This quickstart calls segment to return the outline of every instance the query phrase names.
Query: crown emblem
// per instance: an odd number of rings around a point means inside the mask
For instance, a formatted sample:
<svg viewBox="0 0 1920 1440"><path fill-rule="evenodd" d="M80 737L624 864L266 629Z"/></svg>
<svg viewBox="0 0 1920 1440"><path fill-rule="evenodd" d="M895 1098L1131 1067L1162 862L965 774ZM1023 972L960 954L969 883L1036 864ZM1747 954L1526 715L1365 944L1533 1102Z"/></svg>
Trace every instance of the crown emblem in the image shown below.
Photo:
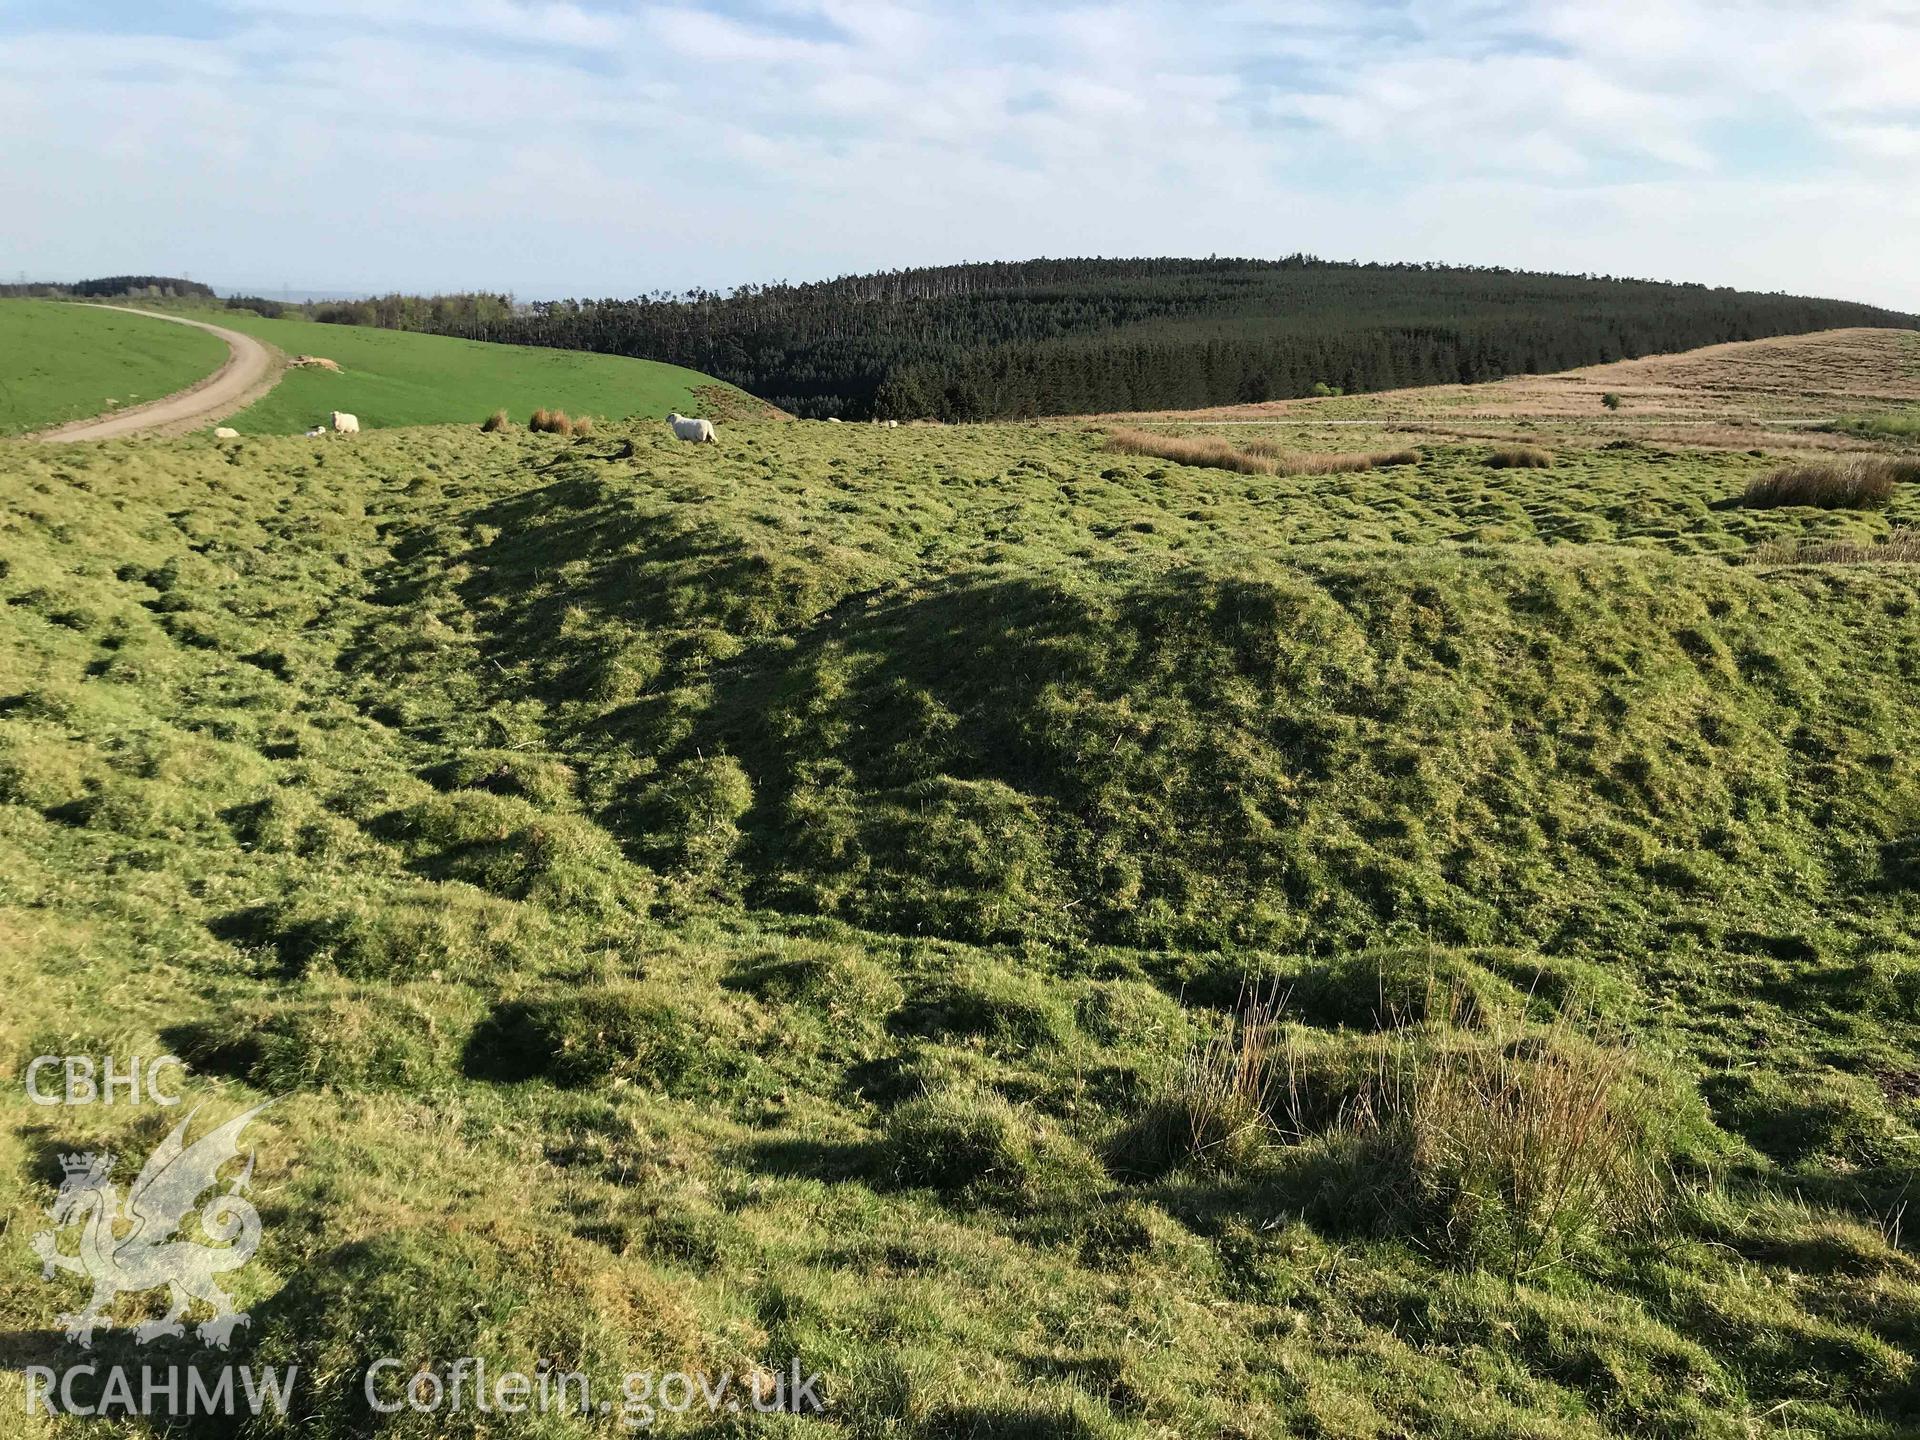
<svg viewBox="0 0 1920 1440"><path fill-rule="evenodd" d="M64 1173L69 1179L105 1174L110 1170L114 1159L111 1153L78 1152L60 1154L59 1159Z"/></svg>

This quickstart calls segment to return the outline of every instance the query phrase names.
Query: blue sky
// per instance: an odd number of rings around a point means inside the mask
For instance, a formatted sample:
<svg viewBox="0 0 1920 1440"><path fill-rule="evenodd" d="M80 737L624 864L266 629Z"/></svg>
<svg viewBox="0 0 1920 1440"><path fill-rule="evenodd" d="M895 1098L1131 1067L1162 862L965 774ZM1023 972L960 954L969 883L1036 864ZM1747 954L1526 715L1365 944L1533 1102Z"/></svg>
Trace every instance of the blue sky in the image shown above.
<svg viewBox="0 0 1920 1440"><path fill-rule="evenodd" d="M150 269L256 288L509 289L523 295L610 295L962 260L1056 254L1246 254L1442 260L1652 276L1860 298L1920 311L1920 0L1840 0L1819 7L1762 0L1176 4L1160 0L990 5L891 0L733 0L712 4L535 3L531 0L231 0L190 4L0 0L0 166L9 195L0 229L0 273L55 277Z"/></svg>

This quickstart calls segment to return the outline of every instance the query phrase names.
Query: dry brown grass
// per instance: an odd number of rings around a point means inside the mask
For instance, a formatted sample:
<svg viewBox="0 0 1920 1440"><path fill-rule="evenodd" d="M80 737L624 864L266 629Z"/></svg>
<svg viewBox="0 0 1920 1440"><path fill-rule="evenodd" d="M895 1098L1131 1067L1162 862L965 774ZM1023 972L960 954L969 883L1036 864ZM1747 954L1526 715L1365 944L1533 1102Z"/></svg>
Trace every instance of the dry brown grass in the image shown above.
<svg viewBox="0 0 1920 1440"><path fill-rule="evenodd" d="M1108 432L1108 448L1125 453L1146 455L1195 466L1224 469L1247 474L1290 476L1342 473L1420 462L1421 451L1408 447L1391 450L1340 453L1291 451L1264 439L1252 439L1237 443L1216 435L1172 435L1126 427Z"/></svg>
<svg viewBox="0 0 1920 1440"><path fill-rule="evenodd" d="M1920 530L1909 527L1895 529L1879 544L1849 541L1807 542L1787 539L1771 541L1753 548L1748 554L1747 563L1769 565L1792 564L1868 564L1879 563L1920 564Z"/></svg>
<svg viewBox="0 0 1920 1440"><path fill-rule="evenodd" d="M573 434L575 429L574 421L563 411L539 408L530 417L528 429L535 432L559 434L564 436Z"/></svg>
<svg viewBox="0 0 1920 1440"><path fill-rule="evenodd" d="M1540 376L1517 376L1489 384L1433 386L1334 399L1302 398L1156 414L1187 421L1361 418L1399 425L1429 420L1456 434L1475 428L1474 421L1531 419L1548 422L1577 422L1583 430L1663 440L1645 421L1659 419L1670 433L1687 426L1686 442L1746 449L1756 442L1748 436L1781 420L1816 421L1920 407L1920 367L1913 364L1920 342L1912 331L1848 329L1716 346ZM1798 425L1770 434L1769 446L1844 441L1831 435L1817 442ZM1712 438L1710 431L1739 419L1748 433ZM1612 393L1624 402L1619 416L1603 408L1603 396ZM1150 413L1106 418L1125 425L1156 417Z"/></svg>
<svg viewBox="0 0 1920 1440"><path fill-rule="evenodd" d="M1552 453L1542 448L1526 445L1510 445L1496 448L1490 452L1485 461L1487 467L1496 469L1513 468L1536 469L1551 467L1554 462Z"/></svg>
<svg viewBox="0 0 1920 1440"><path fill-rule="evenodd" d="M1279 474L1289 476L1345 473L1420 463L1422 452L1413 447L1365 452L1311 452L1289 451L1269 441L1256 439L1246 442L1243 448L1249 453L1274 460Z"/></svg>
<svg viewBox="0 0 1920 1440"><path fill-rule="evenodd" d="M496 433L508 430L511 424L507 411L503 408L493 411L482 424L481 428L484 433Z"/></svg>
<svg viewBox="0 0 1920 1440"><path fill-rule="evenodd" d="M1274 475L1279 468L1272 459L1250 453L1217 436L1174 436L1131 428L1122 428L1108 432L1108 448L1124 453L1150 456L1197 467L1218 468L1246 474Z"/></svg>
<svg viewBox="0 0 1920 1440"><path fill-rule="evenodd" d="M1920 479L1920 461L1884 457L1862 456L1842 459L1799 462L1777 468L1752 482L1742 496L1742 504L1751 508L1806 506L1825 509L1869 509L1882 507L1891 500L1897 484Z"/></svg>

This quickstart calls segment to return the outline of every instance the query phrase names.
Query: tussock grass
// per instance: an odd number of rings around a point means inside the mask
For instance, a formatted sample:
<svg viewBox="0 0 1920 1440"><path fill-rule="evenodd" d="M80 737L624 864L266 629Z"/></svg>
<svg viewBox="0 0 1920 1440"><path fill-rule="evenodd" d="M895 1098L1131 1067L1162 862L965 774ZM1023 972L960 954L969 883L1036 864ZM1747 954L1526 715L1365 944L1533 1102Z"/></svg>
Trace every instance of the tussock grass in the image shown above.
<svg viewBox="0 0 1920 1440"><path fill-rule="evenodd" d="M1824 509L1872 509L1884 507L1892 500L1897 484L1920 480L1920 461L1881 457L1849 457L1841 459L1803 461L1777 468L1751 482L1740 499L1747 508L1806 506Z"/></svg>
<svg viewBox="0 0 1920 1440"><path fill-rule="evenodd" d="M1274 1139L1284 1043L1277 998L1245 989L1238 1008L1225 1022L1191 1045L1166 1090L1156 1098L1140 1121L1120 1137L1115 1156L1120 1167L1155 1174L1174 1164L1190 1160L1206 1170L1238 1174L1258 1164Z"/></svg>
<svg viewBox="0 0 1920 1440"><path fill-rule="evenodd" d="M985 1088L962 1084L942 1087L898 1105L887 1116L877 1155L878 1173L896 1185L933 1188L950 1196L1030 1210L1084 1200L1105 1187L1105 1179L1093 1155L1034 1113Z"/></svg>
<svg viewBox="0 0 1920 1440"><path fill-rule="evenodd" d="M1499 469L1519 468L1526 469L1539 469L1550 468L1555 461L1551 452L1539 447L1524 445L1509 445L1496 448L1488 453L1484 463L1490 468Z"/></svg>
<svg viewBox="0 0 1920 1440"><path fill-rule="evenodd" d="M420 1090L451 1082L457 1073L460 1044L476 1016L452 1024L443 998L380 988L364 991L342 986L308 999L274 1001L240 1006L208 1020L178 1026L166 1037L179 1055L199 1070L230 1076L277 1093L316 1088Z"/></svg>
<svg viewBox="0 0 1920 1440"><path fill-rule="evenodd" d="M507 411L503 408L498 408L493 411L481 425L481 430L485 433L495 433L507 431L512 427Z"/></svg>
<svg viewBox="0 0 1920 1440"><path fill-rule="evenodd" d="M574 423L565 411L540 408L533 412L528 423L528 430L538 433L547 433L563 435L571 435L574 430Z"/></svg>
<svg viewBox="0 0 1920 1440"><path fill-rule="evenodd" d="M1512 1279L1556 1263L1600 1240L1648 1226L1659 1216L1664 1197L1669 1119L1628 1049L1585 1039L1565 1009L1542 1028L1488 1013L1473 996L1430 982L1422 1022L1389 1021L1386 1032L1330 1044L1282 1021L1277 1000L1245 996L1231 1022L1192 1046L1170 1087L1120 1141L1118 1164L1152 1173L1177 1162L1234 1175L1274 1162L1279 1144L1313 1151L1331 1167L1317 1204L1371 1210L1377 1223L1456 1263L1501 1265Z"/></svg>
<svg viewBox="0 0 1920 1440"><path fill-rule="evenodd" d="M504 1081L544 1076L565 1088L599 1084L611 1077L673 1093L690 1093L743 1083L753 1070L753 1061L731 1042L737 1029L709 993L697 996L676 995L669 987L642 981L571 988L503 1003L475 1034L468 1051L468 1067L477 1073Z"/></svg>
<svg viewBox="0 0 1920 1440"><path fill-rule="evenodd" d="M1537 1035L1502 1028L1467 1039L1450 1026L1435 1036L1402 1035L1384 1049L1376 1080L1341 1117L1337 1127L1355 1142L1360 1184L1374 1195L1391 1223L1459 1262L1492 1265L1515 1279L1569 1258L1602 1239L1648 1228L1662 1212L1669 1155L1664 1142L1664 1119L1627 1050L1586 1040L1563 1019Z"/></svg>

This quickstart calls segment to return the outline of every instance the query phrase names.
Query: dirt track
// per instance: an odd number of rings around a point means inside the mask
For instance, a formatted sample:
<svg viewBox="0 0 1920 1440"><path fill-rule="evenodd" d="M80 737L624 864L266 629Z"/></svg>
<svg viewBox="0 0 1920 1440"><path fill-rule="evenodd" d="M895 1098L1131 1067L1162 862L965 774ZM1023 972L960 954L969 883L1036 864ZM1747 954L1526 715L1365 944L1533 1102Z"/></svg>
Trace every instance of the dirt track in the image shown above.
<svg viewBox="0 0 1920 1440"><path fill-rule="evenodd" d="M261 341L225 327L127 306L106 306L164 322L191 325L220 337L229 346L229 357L221 368L192 387L135 407L59 426L28 438L46 442L110 439L140 434L185 432L233 413L271 389L282 372L279 353Z"/></svg>

